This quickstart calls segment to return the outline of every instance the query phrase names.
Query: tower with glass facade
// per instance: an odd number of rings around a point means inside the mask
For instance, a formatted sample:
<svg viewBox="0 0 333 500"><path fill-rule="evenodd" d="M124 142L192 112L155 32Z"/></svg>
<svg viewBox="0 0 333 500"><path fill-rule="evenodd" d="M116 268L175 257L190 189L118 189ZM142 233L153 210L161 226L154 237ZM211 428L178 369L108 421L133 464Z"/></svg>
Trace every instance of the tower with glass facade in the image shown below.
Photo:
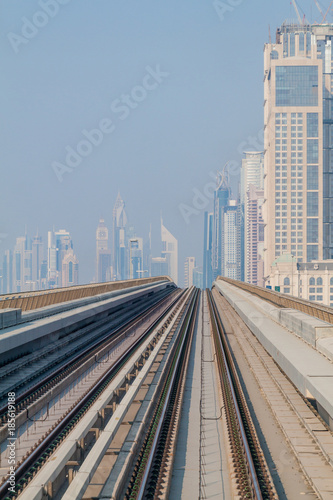
<svg viewBox="0 0 333 500"><path fill-rule="evenodd" d="M302 25L285 23L277 31L276 42L266 44L264 50L264 106L265 128L265 178L264 182L265 200L263 207L265 230L264 256L266 284L268 283L272 262L278 257L286 253L291 254L299 263L333 258L333 136L332 93L333 78L332 71L332 49L333 25Z"/></svg>

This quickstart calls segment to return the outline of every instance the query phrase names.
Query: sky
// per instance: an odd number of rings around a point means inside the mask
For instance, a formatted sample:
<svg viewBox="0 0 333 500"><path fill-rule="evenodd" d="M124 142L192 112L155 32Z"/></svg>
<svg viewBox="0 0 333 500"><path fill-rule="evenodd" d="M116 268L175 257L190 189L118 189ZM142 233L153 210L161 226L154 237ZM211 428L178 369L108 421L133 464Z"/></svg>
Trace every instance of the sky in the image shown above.
<svg viewBox="0 0 333 500"><path fill-rule="evenodd" d="M8 248L13 248L16 237L23 235L26 227L31 237L38 230L46 243L47 231L53 228L70 230L75 251L80 263L80 283L89 283L94 275L96 229L100 217L104 218L111 232L113 207L119 190L125 203L129 222L135 226L137 236L147 237L151 223L154 255L159 257L160 219L179 242L179 278L182 285L185 257L195 255L198 265L202 265L203 228L203 211L212 209L212 193L215 173L230 161L230 180L235 198L237 194L242 150L262 149L263 105L263 47L269 36L269 26L274 40L276 28L285 20L297 18L289 0L184 0L180 1L132 0L0 0L0 90L0 140L1 164L0 187L0 255ZM310 21L319 20L313 0L297 0L300 10ZM330 4L321 0L323 10Z"/></svg>

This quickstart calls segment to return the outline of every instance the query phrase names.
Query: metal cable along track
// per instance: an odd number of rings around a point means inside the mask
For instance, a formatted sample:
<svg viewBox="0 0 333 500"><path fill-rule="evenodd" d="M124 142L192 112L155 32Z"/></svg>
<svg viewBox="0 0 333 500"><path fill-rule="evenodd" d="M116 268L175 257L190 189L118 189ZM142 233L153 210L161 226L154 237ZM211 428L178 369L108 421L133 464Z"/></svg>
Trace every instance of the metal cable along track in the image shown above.
<svg viewBox="0 0 333 500"><path fill-rule="evenodd" d="M132 477L128 485L125 495L125 500L165 498L168 494L170 483L176 438L175 429L181 408L183 390L191 344L195 325L200 294L199 289L194 289L180 324L178 337L174 347L171 365L146 436L133 471Z"/></svg>
<svg viewBox="0 0 333 500"><path fill-rule="evenodd" d="M0 499L11 500L18 497L24 488L33 478L56 449L62 443L69 433L85 414L108 385L126 362L149 334L155 327L169 312L184 292L180 296L178 293L175 298L158 316L150 326L131 346L126 352L122 354L111 368L101 376L97 383L75 404L67 412L62 418L60 422L50 431L42 442L38 444L25 460L16 467L15 474L16 480L15 493L9 492L7 481L0 485ZM152 312L143 311L134 321L143 321L141 320ZM133 325L131 321L131 328Z"/></svg>
<svg viewBox="0 0 333 500"><path fill-rule="evenodd" d="M219 374L222 390L232 457L236 475L239 494L242 499L277 499L277 495L262 451L256 434L232 358L226 339L219 313L211 292L207 289L208 304L209 308Z"/></svg>
<svg viewBox="0 0 333 500"><path fill-rule="evenodd" d="M85 349L67 361L68 356L64 357L65 362L60 364L58 359L53 362L54 368L53 372L48 374L41 380L37 382L27 390L17 394L16 401L17 411L21 412L66 377L70 373L101 349L105 347L111 341L113 343L126 331L137 323L142 321L150 314L153 309L168 299L169 295L162 293L155 302L149 304L141 310L139 316L133 317L125 320L117 327L111 328L106 325L105 330L107 333L93 342ZM0 426L6 423L7 419L7 403L0 407ZM32 379L37 377L45 371L45 367L41 372L37 372L33 375ZM13 387L12 391L19 392L20 385L18 382L18 386ZM103 319L102 324L108 321ZM96 323L96 329L100 325Z"/></svg>

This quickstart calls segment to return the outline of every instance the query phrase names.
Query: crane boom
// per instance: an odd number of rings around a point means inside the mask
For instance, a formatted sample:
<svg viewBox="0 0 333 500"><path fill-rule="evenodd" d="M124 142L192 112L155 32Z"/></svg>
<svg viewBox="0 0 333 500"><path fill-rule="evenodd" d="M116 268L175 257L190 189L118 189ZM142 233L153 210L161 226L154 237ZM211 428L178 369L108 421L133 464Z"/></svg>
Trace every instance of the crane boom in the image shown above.
<svg viewBox="0 0 333 500"><path fill-rule="evenodd" d="M328 13L329 13L330 10L333 3L333 1L331 1L330 5L325 14L325 16L324 16L321 24L322 24L324 23Z"/></svg>
<svg viewBox="0 0 333 500"><path fill-rule="evenodd" d="M302 19L300 15L299 11L296 4L295 0L292 0L293 5L298 18L300 24L302 24Z"/></svg>
<svg viewBox="0 0 333 500"><path fill-rule="evenodd" d="M315 3L321 15L324 17L324 14L317 0L314 0Z"/></svg>

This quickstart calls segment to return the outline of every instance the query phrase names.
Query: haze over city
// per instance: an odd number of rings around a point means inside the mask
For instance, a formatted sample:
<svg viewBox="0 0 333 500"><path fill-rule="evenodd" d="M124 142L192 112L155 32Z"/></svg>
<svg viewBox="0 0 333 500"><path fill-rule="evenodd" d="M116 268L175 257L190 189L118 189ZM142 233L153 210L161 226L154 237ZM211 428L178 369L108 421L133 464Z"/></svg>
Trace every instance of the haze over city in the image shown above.
<svg viewBox="0 0 333 500"><path fill-rule="evenodd" d="M226 9L213 2L169 2L165 5L148 2L139 5L135 2L59 2L59 9L45 20L33 17L41 8L38 1L1 1L0 29L3 35L0 49L2 62L0 103L3 117L0 142L2 151L1 206L2 211L0 253L14 246L16 237L24 234L26 227L31 236L38 230L46 243L47 233L52 227L65 229L71 233L80 266L80 283L89 283L94 277L96 227L101 216L112 230L112 210L119 190L125 202L129 221L135 228L137 235L147 238L151 222L153 254L160 253L160 215L179 243L180 285L183 279L183 264L187 256L194 255L201 266L202 259L203 212L212 208L212 190L205 188L215 182L214 176L227 161L232 162L230 181L235 199L238 192L239 172L243 149L262 149L263 107L263 73L262 48L269 35L288 17L296 17L288 2L226 2ZM66 164L66 155L94 129L100 128L101 122L107 132L95 138L96 142L73 168ZM145 81L149 83L145 93L139 93L137 102L124 100ZM316 17L318 13L310 0L301 4L308 17ZM59 175L54 167L56 163L70 167ZM151 73L163 75L155 80L145 78ZM33 19L37 19L38 28L28 28Z"/></svg>

